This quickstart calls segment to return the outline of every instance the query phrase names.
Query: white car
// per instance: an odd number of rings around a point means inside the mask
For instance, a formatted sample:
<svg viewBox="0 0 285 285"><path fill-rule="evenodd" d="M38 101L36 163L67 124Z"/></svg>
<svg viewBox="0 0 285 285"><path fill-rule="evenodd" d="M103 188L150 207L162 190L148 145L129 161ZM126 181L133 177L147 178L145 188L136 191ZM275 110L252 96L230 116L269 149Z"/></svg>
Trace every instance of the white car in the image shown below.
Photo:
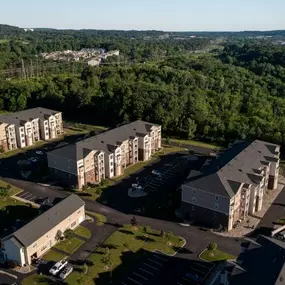
<svg viewBox="0 0 285 285"><path fill-rule="evenodd" d="M70 266L68 266L60 273L59 278L63 280L69 275L72 273L73 269L73 267L69 265Z"/></svg>
<svg viewBox="0 0 285 285"><path fill-rule="evenodd" d="M151 173L156 176L161 176L162 175L159 171L155 170L151 170L153 171Z"/></svg>
<svg viewBox="0 0 285 285"><path fill-rule="evenodd" d="M144 188L138 184L132 184L132 188L137 190L141 190Z"/></svg>
<svg viewBox="0 0 285 285"><path fill-rule="evenodd" d="M36 154L39 155L43 155L44 153L45 152L38 150L40 151L36 151Z"/></svg>
<svg viewBox="0 0 285 285"><path fill-rule="evenodd" d="M68 263L65 259L62 260L54 264L53 266L49 271L49 273L55 276L59 271L65 267Z"/></svg>

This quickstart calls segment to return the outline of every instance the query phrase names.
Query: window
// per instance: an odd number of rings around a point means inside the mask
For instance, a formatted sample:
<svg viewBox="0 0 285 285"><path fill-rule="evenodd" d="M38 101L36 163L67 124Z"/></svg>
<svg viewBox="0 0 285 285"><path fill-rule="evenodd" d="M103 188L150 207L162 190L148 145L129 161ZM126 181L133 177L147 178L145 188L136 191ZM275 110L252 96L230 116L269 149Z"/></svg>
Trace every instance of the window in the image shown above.
<svg viewBox="0 0 285 285"><path fill-rule="evenodd" d="M71 226L72 227L74 227L76 225L76 221L72 223Z"/></svg>
<svg viewBox="0 0 285 285"><path fill-rule="evenodd" d="M22 139L24 136L24 134L21 134Z"/></svg>
<svg viewBox="0 0 285 285"><path fill-rule="evenodd" d="M195 206L192 206L192 211L195 211Z"/></svg>
<svg viewBox="0 0 285 285"><path fill-rule="evenodd" d="M37 245L37 243L34 243L33 246L34 249Z"/></svg>
<svg viewBox="0 0 285 285"><path fill-rule="evenodd" d="M80 210L76 213L79 214L81 213L81 210Z"/></svg>
<svg viewBox="0 0 285 285"><path fill-rule="evenodd" d="M192 191L194 195L196 192L196 190L194 188L193 191Z"/></svg>
<svg viewBox="0 0 285 285"><path fill-rule="evenodd" d="M71 178L71 174L69 174L69 178Z"/></svg>
<svg viewBox="0 0 285 285"><path fill-rule="evenodd" d="M196 198L194 197L192 197L192 202L196 202Z"/></svg>
<svg viewBox="0 0 285 285"><path fill-rule="evenodd" d="M219 196L216 195L215 198L215 200L219 201L217 200L219 200Z"/></svg>
<svg viewBox="0 0 285 285"><path fill-rule="evenodd" d="M215 209L218 209L219 207L217 203L215 203L214 206Z"/></svg>
<svg viewBox="0 0 285 285"><path fill-rule="evenodd" d="M47 132L44 134L47 136L50 134Z"/></svg>
<svg viewBox="0 0 285 285"><path fill-rule="evenodd" d="M23 139L21 141L23 145L25 142L25 140Z"/></svg>
<svg viewBox="0 0 285 285"><path fill-rule="evenodd" d="M46 122L45 120L44 125L47 126L48 124L47 120Z"/></svg>
<svg viewBox="0 0 285 285"><path fill-rule="evenodd" d="M46 245L42 247L41 250L42 251L44 251L47 247L47 245Z"/></svg>

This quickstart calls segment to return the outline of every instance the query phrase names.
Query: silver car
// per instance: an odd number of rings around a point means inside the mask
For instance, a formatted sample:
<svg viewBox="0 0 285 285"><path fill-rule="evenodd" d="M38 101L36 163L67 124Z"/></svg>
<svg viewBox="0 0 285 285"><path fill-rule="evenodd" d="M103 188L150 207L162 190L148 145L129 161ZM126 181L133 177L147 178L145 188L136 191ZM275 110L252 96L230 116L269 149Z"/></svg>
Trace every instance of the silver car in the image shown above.
<svg viewBox="0 0 285 285"><path fill-rule="evenodd" d="M72 273L73 269L74 268L70 265L68 265L68 266L64 268L64 270L60 273L59 278L63 280L69 275Z"/></svg>

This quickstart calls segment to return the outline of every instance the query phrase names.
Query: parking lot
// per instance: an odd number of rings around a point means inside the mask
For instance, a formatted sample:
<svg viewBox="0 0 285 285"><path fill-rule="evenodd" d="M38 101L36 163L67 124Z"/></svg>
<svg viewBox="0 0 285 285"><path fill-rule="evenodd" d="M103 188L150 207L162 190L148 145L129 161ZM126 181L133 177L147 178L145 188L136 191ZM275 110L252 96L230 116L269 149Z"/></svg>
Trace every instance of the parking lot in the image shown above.
<svg viewBox="0 0 285 285"><path fill-rule="evenodd" d="M18 197L25 200L36 203L44 198L45 197L39 197L34 195L29 192L25 191L23 191L16 195Z"/></svg>
<svg viewBox="0 0 285 285"><path fill-rule="evenodd" d="M210 273L214 266L212 263L207 263L205 262L203 263L199 261L194 261L189 266L187 270L183 276L178 280L176 284L179 285L198 285L203 284L203 283L208 275Z"/></svg>

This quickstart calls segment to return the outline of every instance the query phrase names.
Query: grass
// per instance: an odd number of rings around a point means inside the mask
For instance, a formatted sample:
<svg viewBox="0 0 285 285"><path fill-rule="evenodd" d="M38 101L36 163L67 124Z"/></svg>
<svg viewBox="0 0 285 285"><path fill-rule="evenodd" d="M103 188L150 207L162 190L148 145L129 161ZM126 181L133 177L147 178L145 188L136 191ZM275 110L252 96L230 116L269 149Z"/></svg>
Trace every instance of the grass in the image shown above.
<svg viewBox="0 0 285 285"><path fill-rule="evenodd" d="M211 262L224 260L235 259L236 257L236 256L229 254L218 249L214 250L214 254L212 256L211 251L210 251L206 249L200 256L201 259L204 260Z"/></svg>
<svg viewBox="0 0 285 285"><path fill-rule="evenodd" d="M43 257L44 260L48 261L52 261L57 262L67 257L63 254L51 249L51 250L48 251Z"/></svg>
<svg viewBox="0 0 285 285"><path fill-rule="evenodd" d="M277 220L277 224L284 225L285 223L285 218L280 218Z"/></svg>
<svg viewBox="0 0 285 285"><path fill-rule="evenodd" d="M7 187L9 184L11 188L10 189L8 192L8 195L11 196L15 195L23 191L23 190L12 185L2 180L0 180L0 188L7 188Z"/></svg>
<svg viewBox="0 0 285 285"><path fill-rule="evenodd" d="M88 239L91 237L91 233L90 230L82 226L79 226L73 231L78 235Z"/></svg>
<svg viewBox="0 0 285 285"><path fill-rule="evenodd" d="M96 225L100 226L104 225L107 221L107 219L104 215L97 213L95 213L90 211L86 211L86 213L92 217L96 218L97 222L96 220Z"/></svg>
<svg viewBox="0 0 285 285"><path fill-rule="evenodd" d="M42 285L46 284L47 285L56 284L48 277L42 275L38 275L34 274L35 275L31 275L23 279L21 283L23 285Z"/></svg>
<svg viewBox="0 0 285 285"><path fill-rule="evenodd" d="M66 239L55 245L55 248L62 250L67 253L70 254L74 253L84 242L84 241L76 237L72 237L68 239Z"/></svg>
<svg viewBox="0 0 285 285"><path fill-rule="evenodd" d="M169 139L170 142L179 143L189 145L205 148L213 149L213 150L217 148L221 148L220 147L215 145L202 142L193 140L174 139L170 138L172 139Z"/></svg>
<svg viewBox="0 0 285 285"><path fill-rule="evenodd" d="M132 265L143 257L147 252L151 252L157 249L168 254L174 254L177 248L182 246L184 240L174 235L170 235L169 239L160 236L160 232L149 228L147 233L148 243L145 242L145 235L143 231L143 227L139 227L136 231L129 225L127 225L119 229L108 238L101 247L97 248L96 251L89 256L88 261L91 265L89 267L88 274L84 276L84 285L91 284L109 284L109 280L103 280L109 276L108 271L113 270L113 283L115 283L116 277L129 269L129 266ZM112 266L107 271L104 262L103 264L102 258L106 252L106 247L108 247ZM80 274L74 271L66 280L69 285L75 285ZM122 258L124 258L123 267L122 264ZM169 240L173 245L168 244Z"/></svg>
<svg viewBox="0 0 285 285"><path fill-rule="evenodd" d="M97 200L101 195L102 191L103 191L107 188L113 185L114 183L115 182L109 179L105 179L99 185L92 187L88 187L87 189L78 192L78 195L80 195L80 193L86 193L90 195L88 196L85 197L92 200Z"/></svg>
<svg viewBox="0 0 285 285"><path fill-rule="evenodd" d="M103 126L93 125L83 124L79 123L67 122L65 121L68 126L68 127L65 128L65 133L68 134L74 135L79 134L89 133L91 131L104 131L108 130L108 128Z"/></svg>

